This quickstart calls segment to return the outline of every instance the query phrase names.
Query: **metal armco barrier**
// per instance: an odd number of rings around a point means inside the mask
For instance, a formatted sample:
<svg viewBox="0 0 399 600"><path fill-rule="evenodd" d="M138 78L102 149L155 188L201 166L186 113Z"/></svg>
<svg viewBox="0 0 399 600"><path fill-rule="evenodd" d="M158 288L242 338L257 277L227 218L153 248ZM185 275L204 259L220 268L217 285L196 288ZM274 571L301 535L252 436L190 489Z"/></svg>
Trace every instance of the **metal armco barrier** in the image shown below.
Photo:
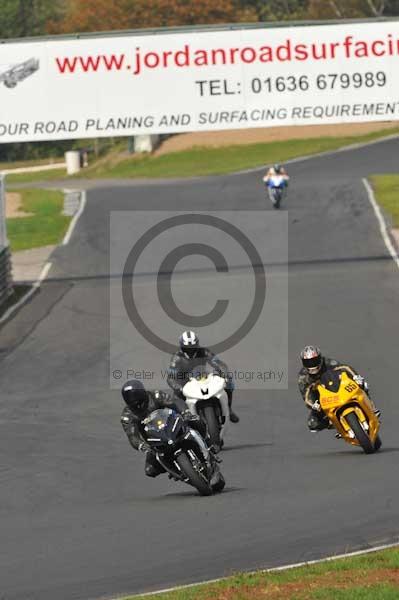
<svg viewBox="0 0 399 600"><path fill-rule="evenodd" d="M5 194L4 177L0 173L0 307L4 304L12 292L12 278L11 255L9 248L7 236L6 225Z"/></svg>
<svg viewBox="0 0 399 600"><path fill-rule="evenodd" d="M4 304L12 292L12 285L11 262L11 255L8 247L0 248L0 307Z"/></svg>

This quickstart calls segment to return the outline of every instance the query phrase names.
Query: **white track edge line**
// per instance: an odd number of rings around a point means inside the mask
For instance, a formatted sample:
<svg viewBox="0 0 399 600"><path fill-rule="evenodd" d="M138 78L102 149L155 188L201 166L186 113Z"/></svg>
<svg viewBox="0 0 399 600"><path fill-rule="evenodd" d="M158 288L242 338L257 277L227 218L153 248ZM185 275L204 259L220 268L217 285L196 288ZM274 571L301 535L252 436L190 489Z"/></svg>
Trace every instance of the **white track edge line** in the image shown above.
<svg viewBox="0 0 399 600"><path fill-rule="evenodd" d="M384 241L385 245L398 269L399 269L399 257L397 252L390 238L386 222L383 215L380 207L375 198L374 192L369 182L366 178L363 178L362 181L366 189L369 200L377 219L382 237Z"/></svg>
<svg viewBox="0 0 399 600"><path fill-rule="evenodd" d="M34 285L38 286L47 276L52 264L51 262L47 262L43 267L40 274L38 279L35 283Z"/></svg>
<svg viewBox="0 0 399 600"><path fill-rule="evenodd" d="M71 221L67 231L62 242L62 245L67 245L70 240L78 220L83 212L86 204L86 190L81 190L81 194L80 205L78 210L73 217Z"/></svg>
<svg viewBox="0 0 399 600"><path fill-rule="evenodd" d="M43 267L41 271L37 280L33 283L31 288L28 291L17 303L13 305L1 316L0 321L0 325L5 322L21 307L33 296L40 287L41 282L45 279L48 273L51 268L52 264L51 262L47 262Z"/></svg>
<svg viewBox="0 0 399 600"><path fill-rule="evenodd" d="M323 558L306 561L274 567L266 569L261 569L253 571L244 571L244 575L251 575L271 573L286 570L310 566L324 562L327 562L349 558L372 553L393 548L399 546L399 542L393 542L395 543L386 544L347 553L329 556ZM168 588L157 591L127 596L121 596L115 597L111 600L126 600L126 598L144 597L148 596L174 592L186 589L193 587L222 582L234 577L234 575L224 577Z"/></svg>
<svg viewBox="0 0 399 600"><path fill-rule="evenodd" d="M24 296L15 304L10 307L0 318L0 325L5 322L36 293L44 279L46 278L51 268L52 263L48 261L43 267L37 280L32 285L32 286ZM78 210L75 214L70 224L62 242L61 245L65 245L69 242L76 224L84 209L86 204L86 191L82 189L81 194L80 206Z"/></svg>

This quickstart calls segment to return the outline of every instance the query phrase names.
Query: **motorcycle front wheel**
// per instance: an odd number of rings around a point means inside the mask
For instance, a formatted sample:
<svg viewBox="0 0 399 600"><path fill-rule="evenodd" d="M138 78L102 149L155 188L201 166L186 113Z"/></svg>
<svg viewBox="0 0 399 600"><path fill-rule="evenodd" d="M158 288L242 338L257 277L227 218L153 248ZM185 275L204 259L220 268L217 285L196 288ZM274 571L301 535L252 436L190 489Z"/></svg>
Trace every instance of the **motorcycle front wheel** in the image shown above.
<svg viewBox="0 0 399 600"><path fill-rule="evenodd" d="M368 435L364 430L360 423L359 419L355 412L353 412L345 416L346 420L350 426L355 436L362 448L366 454L370 454L375 452L375 448Z"/></svg>
<svg viewBox="0 0 399 600"><path fill-rule="evenodd" d="M271 202L274 209L277 210L280 208L281 198L282 200L282 194L280 190L273 188L274 189L269 189L269 196L270 202Z"/></svg>
<svg viewBox="0 0 399 600"><path fill-rule="evenodd" d="M204 419L206 423L209 437L209 442L215 449L218 453L220 451L222 444L220 436L220 432L219 425L215 412L212 406L205 406L203 409Z"/></svg>
<svg viewBox="0 0 399 600"><path fill-rule="evenodd" d="M209 483L206 482L194 468L189 458L185 453L180 453L175 459L179 466L182 472L187 478L192 486L196 488L199 493L203 496L207 496L212 495L213 491Z"/></svg>

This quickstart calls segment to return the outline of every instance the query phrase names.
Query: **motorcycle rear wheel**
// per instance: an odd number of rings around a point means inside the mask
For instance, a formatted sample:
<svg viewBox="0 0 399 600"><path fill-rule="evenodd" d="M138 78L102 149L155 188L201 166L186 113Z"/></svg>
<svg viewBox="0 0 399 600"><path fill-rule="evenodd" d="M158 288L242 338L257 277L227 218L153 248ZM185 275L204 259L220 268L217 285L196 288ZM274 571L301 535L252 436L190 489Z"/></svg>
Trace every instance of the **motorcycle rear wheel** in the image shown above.
<svg viewBox="0 0 399 600"><path fill-rule="evenodd" d="M359 419L355 412L352 412L345 417L359 443L366 454L371 454L375 452L375 448L368 435L364 430L360 423Z"/></svg>
<svg viewBox="0 0 399 600"><path fill-rule="evenodd" d="M188 479L190 484L197 489L201 496L207 496L212 495L213 492L210 484L205 481L194 468L189 458L185 453L181 453L175 459L179 466L181 470Z"/></svg>

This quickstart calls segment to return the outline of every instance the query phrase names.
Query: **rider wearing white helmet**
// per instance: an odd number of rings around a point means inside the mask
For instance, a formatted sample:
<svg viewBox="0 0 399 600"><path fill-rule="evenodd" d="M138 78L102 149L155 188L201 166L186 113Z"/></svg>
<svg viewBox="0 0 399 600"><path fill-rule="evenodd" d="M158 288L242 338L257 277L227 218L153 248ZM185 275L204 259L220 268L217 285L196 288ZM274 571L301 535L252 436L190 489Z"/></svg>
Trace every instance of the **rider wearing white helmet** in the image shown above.
<svg viewBox="0 0 399 600"><path fill-rule="evenodd" d="M226 379L226 385L225 389L228 398L229 414L230 421L234 423L239 423L239 418L232 409L232 399L234 388L234 383L232 379L229 375L227 365L222 361L209 349L200 345L198 335L192 331L184 331L179 339L179 349L171 358L168 374L167 382L176 394L182 397L182 389L187 382L190 374L193 369L209 364L216 370Z"/></svg>

